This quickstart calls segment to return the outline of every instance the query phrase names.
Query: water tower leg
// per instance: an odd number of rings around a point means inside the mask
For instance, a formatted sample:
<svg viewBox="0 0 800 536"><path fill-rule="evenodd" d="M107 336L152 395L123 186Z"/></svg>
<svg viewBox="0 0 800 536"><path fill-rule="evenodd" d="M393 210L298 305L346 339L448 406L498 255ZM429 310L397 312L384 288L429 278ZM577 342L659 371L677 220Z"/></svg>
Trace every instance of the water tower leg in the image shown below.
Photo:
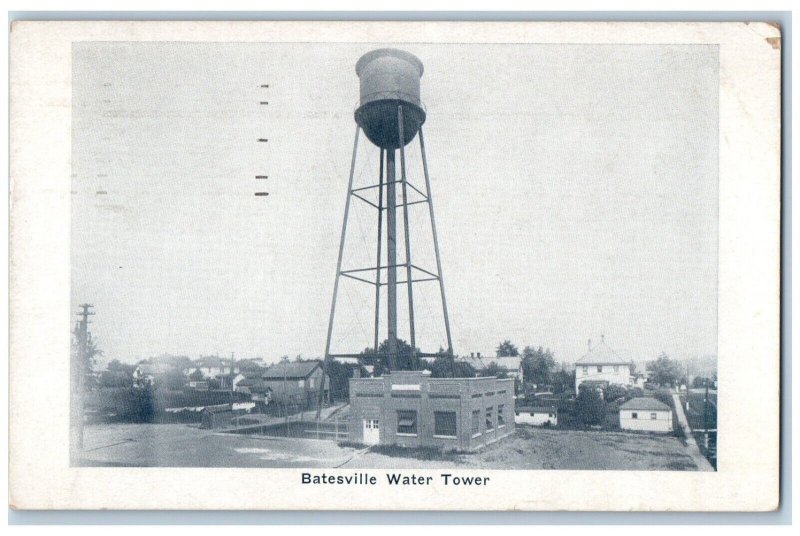
<svg viewBox="0 0 800 536"><path fill-rule="evenodd" d="M409 225L407 188L404 147L403 111L402 106L398 106L398 118L400 150L401 181L403 203L404 227L405 261L407 285L410 340L411 352L411 365L412 369L418 369L416 352L415 329L413 297L413 282Z"/></svg>
<svg viewBox="0 0 800 536"><path fill-rule="evenodd" d="M379 345L380 307L381 268L381 256L383 209L383 185L384 163L384 157L385 151L381 148L380 153L378 208L377 254L376 265L376 276L375 315L374 338L374 350L377 355Z"/></svg>
<svg viewBox="0 0 800 536"><path fill-rule="evenodd" d="M387 173L387 219L387 286L388 348L389 370L397 370L396 358L397 354L397 307L396 302L397 298L396 251L396 202L395 179L395 152L392 148L386 151L387 159L386 167Z"/></svg>
<svg viewBox="0 0 800 536"><path fill-rule="evenodd" d="M328 373L330 357L330 348L337 297L339 280L341 275L341 271L345 238L350 204L357 151L360 127L356 126L353 151L352 155L344 214L341 234L336 273L327 333L325 352L323 363L323 379L320 383L317 400L317 406L316 419L319 420L320 416L324 393L324 379Z"/></svg>
<svg viewBox="0 0 800 536"><path fill-rule="evenodd" d="M448 348L448 352L451 362L451 371L454 375L455 371L453 350L448 312L445 294L441 264L438 239L435 222L430 182L429 176L422 128L420 127L418 134L419 138L426 189L427 202L429 209L434 248L437 267L437 271L440 289Z"/></svg>

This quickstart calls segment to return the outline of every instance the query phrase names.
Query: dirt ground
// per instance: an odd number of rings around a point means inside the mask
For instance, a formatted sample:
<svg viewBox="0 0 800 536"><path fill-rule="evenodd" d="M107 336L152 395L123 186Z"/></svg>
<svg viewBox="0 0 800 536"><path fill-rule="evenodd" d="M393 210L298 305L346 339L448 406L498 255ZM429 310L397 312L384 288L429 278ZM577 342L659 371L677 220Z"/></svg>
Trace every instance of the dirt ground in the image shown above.
<svg viewBox="0 0 800 536"><path fill-rule="evenodd" d="M95 466L193 467L270 467L299 468L334 467L347 461L356 449L339 447L334 441L303 439L287 439L254 435L227 434L200 429L198 425L176 424L103 424L87 426L84 433L84 452L82 465Z"/></svg>
<svg viewBox="0 0 800 536"><path fill-rule="evenodd" d="M555 430L542 429L519 425L514 436L490 445L476 453L465 455L443 455L443 460L422 460L368 452L349 461L345 467L376 468L435 468L446 467L496 469L614 470L698 470L682 442L676 437L659 435Z"/></svg>
<svg viewBox="0 0 800 536"><path fill-rule="evenodd" d="M516 434L472 454L441 454L380 448L376 451L339 445L330 440L288 439L250 435L223 434L184 424L107 424L86 427L83 465L102 466L222 467L353 468L441 468L609 470L698 470L683 443L674 436L621 433L550 430L518 425Z"/></svg>

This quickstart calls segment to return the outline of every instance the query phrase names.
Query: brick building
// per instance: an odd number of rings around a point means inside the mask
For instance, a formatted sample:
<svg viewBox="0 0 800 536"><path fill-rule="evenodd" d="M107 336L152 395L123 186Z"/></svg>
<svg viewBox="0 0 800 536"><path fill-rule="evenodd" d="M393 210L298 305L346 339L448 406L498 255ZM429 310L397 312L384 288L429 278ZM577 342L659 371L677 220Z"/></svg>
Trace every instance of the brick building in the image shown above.
<svg viewBox="0 0 800 536"><path fill-rule="evenodd" d="M396 371L379 378L355 378L350 380L350 419L348 431L350 441L367 444L394 444L408 447L431 446L470 451L514 433L514 380L491 377L469 378L431 378L428 372L412 371Z"/></svg>

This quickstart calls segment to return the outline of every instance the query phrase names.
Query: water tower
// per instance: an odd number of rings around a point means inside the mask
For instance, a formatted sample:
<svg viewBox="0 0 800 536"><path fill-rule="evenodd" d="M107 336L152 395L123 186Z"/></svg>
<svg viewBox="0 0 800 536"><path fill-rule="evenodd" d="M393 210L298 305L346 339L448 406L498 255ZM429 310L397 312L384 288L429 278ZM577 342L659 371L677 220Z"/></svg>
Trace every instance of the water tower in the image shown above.
<svg viewBox="0 0 800 536"><path fill-rule="evenodd" d="M340 278L347 277L375 287L374 321L374 350L377 355L380 341L381 287L386 286L386 340L388 344L385 366L391 370L419 367L419 359L441 355L417 351L414 312L414 284L438 282L442 305L448 357L452 360L453 351L447 310L422 127L427 115L420 98L420 80L423 74L423 64L416 56L401 50L385 48L369 52L361 57L356 64L356 72L360 80L360 101L355 113L356 129L327 336L325 354L326 365L330 359L353 362L363 358L362 354L331 354L331 344ZM375 265L343 270L342 266L350 205L353 198L373 206L377 213L377 253ZM414 264L409 210L423 210L426 204L437 267L424 268ZM357 161L359 136L361 132L380 150L380 165L377 171L377 183L353 189L353 179ZM405 290L408 306L408 338L412 351L410 362L398 362L398 324L397 319L398 289ZM417 186L408 181L406 175L406 148L415 138L419 139L424 185ZM398 262L397 241L398 209L402 209L402 225L404 252ZM377 203L364 199L365 190L377 189ZM409 200L409 190L414 190L417 200ZM398 268L403 279L398 282ZM399 178L397 167L399 159Z"/></svg>

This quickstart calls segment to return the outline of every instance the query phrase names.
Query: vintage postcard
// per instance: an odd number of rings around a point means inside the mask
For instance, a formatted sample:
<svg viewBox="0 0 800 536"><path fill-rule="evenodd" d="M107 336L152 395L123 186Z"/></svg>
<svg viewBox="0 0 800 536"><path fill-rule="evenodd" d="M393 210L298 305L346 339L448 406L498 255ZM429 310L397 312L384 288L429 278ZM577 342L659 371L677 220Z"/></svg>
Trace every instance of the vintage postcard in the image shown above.
<svg viewBox="0 0 800 536"><path fill-rule="evenodd" d="M23 509L220 509L762 511L777 508L779 472L780 28L754 23L18 22L11 31L11 215L10 506Z"/></svg>

